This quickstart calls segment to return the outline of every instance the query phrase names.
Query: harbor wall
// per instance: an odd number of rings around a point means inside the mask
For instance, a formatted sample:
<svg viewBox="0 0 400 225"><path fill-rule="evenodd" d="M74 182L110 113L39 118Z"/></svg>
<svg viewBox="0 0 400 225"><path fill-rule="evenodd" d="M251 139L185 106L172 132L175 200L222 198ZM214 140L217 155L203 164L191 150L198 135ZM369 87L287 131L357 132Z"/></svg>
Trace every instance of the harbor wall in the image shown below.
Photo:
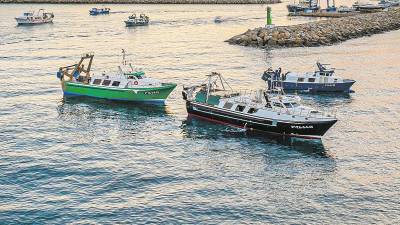
<svg viewBox="0 0 400 225"><path fill-rule="evenodd" d="M0 3L36 3L57 4L270 4L281 3L281 0L0 0Z"/></svg>
<svg viewBox="0 0 400 225"><path fill-rule="evenodd" d="M348 17L338 18L334 18L302 24L289 26L278 26L271 28L264 28L262 27L249 30L242 34L233 37L226 41L231 44L264 48L295 47L306 47L330 45L347 40L360 37L367 36L388 31L400 29L400 8L395 8L388 11L375 13L363 14Z"/></svg>

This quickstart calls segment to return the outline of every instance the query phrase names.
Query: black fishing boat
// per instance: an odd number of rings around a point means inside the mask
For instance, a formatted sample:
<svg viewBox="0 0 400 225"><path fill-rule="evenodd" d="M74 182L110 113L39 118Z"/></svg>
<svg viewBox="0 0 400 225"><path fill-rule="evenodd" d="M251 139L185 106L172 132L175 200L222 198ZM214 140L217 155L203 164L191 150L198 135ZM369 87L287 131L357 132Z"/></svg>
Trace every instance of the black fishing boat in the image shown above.
<svg viewBox="0 0 400 225"><path fill-rule="evenodd" d="M230 87L223 77L218 73L213 73L208 76L207 82L203 84L189 87L184 87L183 93L183 99L186 100L186 107L189 115L218 123L237 127L253 131L261 131L281 135L317 139L321 138L337 121L333 113L318 110L302 105L300 97L293 95L285 95L281 89L265 91L260 90L254 91L235 92Z"/></svg>

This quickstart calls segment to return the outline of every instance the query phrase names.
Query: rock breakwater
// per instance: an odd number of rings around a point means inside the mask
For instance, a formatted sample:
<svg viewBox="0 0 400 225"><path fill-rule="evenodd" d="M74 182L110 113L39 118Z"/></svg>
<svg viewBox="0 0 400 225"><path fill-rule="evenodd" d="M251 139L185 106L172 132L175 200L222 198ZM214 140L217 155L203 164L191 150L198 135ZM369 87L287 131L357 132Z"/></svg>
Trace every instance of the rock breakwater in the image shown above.
<svg viewBox="0 0 400 225"><path fill-rule="evenodd" d="M59 4L115 4L268 4L281 3L281 0L0 0L0 3L36 3Z"/></svg>
<svg viewBox="0 0 400 225"><path fill-rule="evenodd" d="M280 47L306 47L328 45L347 40L379 33L387 31L400 29L400 7L384 12L365 14L342 18L336 18L325 20L290 26L278 26L271 28L257 28L231 38L226 41L232 44L265 48L269 47L273 48Z"/></svg>

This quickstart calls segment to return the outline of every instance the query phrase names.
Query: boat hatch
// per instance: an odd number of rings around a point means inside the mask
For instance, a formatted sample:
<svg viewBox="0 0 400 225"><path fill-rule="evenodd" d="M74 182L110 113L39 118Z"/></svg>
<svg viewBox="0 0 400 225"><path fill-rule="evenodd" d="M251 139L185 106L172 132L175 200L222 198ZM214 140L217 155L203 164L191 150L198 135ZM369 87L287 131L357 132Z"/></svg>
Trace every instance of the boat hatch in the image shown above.
<svg viewBox="0 0 400 225"><path fill-rule="evenodd" d="M245 106L239 105L238 104L235 110L236 111L242 112L245 108Z"/></svg>
<svg viewBox="0 0 400 225"><path fill-rule="evenodd" d="M250 108L248 111L249 114L252 114L257 112L259 110L256 108Z"/></svg>
<svg viewBox="0 0 400 225"><path fill-rule="evenodd" d="M228 102L226 102L223 107L223 108L227 109L231 109L233 105L232 103Z"/></svg>
<svg viewBox="0 0 400 225"><path fill-rule="evenodd" d="M111 82L111 80L104 80L102 84L104 86L109 86Z"/></svg>
<svg viewBox="0 0 400 225"><path fill-rule="evenodd" d="M98 85L100 85L102 80L100 79L95 79L93 82L93 84Z"/></svg>

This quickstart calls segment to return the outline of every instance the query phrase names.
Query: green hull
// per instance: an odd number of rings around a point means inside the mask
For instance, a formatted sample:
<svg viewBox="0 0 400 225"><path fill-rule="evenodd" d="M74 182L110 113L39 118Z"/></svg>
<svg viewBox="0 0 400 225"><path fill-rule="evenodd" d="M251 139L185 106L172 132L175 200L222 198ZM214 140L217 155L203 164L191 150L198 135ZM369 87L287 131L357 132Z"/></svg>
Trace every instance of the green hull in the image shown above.
<svg viewBox="0 0 400 225"><path fill-rule="evenodd" d="M113 100L125 101L142 102L164 102L165 100L177 85L172 83L163 83L161 87L143 88L115 88L105 87L65 81L62 83L64 95L67 96L85 96L104 99Z"/></svg>

